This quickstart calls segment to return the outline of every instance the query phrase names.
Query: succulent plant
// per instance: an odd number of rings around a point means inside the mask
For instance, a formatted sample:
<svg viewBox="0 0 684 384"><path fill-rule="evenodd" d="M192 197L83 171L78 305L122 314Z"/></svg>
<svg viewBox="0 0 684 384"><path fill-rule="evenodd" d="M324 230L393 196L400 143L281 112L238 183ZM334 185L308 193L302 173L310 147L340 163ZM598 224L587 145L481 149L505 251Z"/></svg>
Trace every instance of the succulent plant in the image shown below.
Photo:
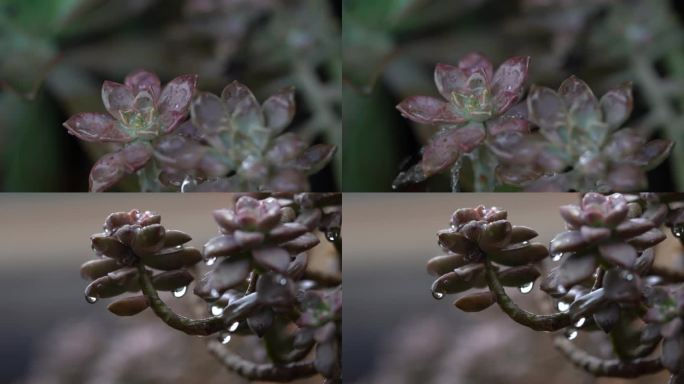
<svg viewBox="0 0 684 384"><path fill-rule="evenodd" d="M107 307L118 316L131 316L151 307L155 314L169 326L191 335L218 335L218 341L212 338L207 347L226 367L249 380L284 382L319 374L332 381L341 381L341 322L342 300L341 278L338 271L309 271L309 251L320 242L316 229L326 232L336 228L336 239L328 239L337 246L341 221L341 198L340 194L272 194L256 193L237 197L234 208L215 210L214 217L222 234L206 242L203 254L194 248L183 246L191 237L180 231L165 230L160 223L160 216L151 212L134 211L113 213L106 220L103 233L92 235L92 245L99 258L85 263L81 269L82 275L94 281L86 288L86 301L93 303L101 298L115 297L126 292L143 292L139 295L116 300ZM193 320L177 314L158 296L157 291L173 291L176 297L183 296L199 271L197 264L203 257L210 268L195 285L193 292L207 303L211 317ZM256 335L270 362L257 364L236 355L226 346L233 337ZM340 258L341 248L336 247L335 257ZM199 311L206 311L205 305L199 305Z"/></svg>
<svg viewBox="0 0 684 384"><path fill-rule="evenodd" d="M652 255L643 252L665 239L665 234L657 228L665 220L666 208L649 210L645 216L635 202L631 203L621 194L606 196L595 193L586 193L579 205L568 205L561 207L560 212L567 224L568 230L557 235L551 242L550 251L557 258L563 257L561 265L549 275L551 286L547 288L564 292L571 287L592 277L599 265L606 269L616 267L628 271L634 271L639 268L648 270L653 261Z"/></svg>
<svg viewBox="0 0 684 384"><path fill-rule="evenodd" d="M463 292L475 287L485 287L489 289L465 295L455 301L455 307L467 312L481 311L495 303L515 322L537 331L553 332L562 330L564 335L555 338L555 346L576 365L597 376L634 377L667 369L672 373L671 384L682 379L682 361L684 334L682 330L682 291L683 273L656 264L654 247L666 238L659 228L666 222L673 228L681 223L682 194L603 195L596 193L586 193L579 204L562 206L560 212L568 230L557 235L551 242L549 249L553 255L550 262L560 261L560 265L550 270L543 280L540 288L554 300L558 313L540 315L520 309L503 287L519 285L521 293L529 293L544 269L542 262L548 254L545 246L528 243L537 234L530 228L511 226L504 211L494 208L487 209L482 206L457 210L452 217L451 228L438 232L439 244L449 254L430 259L427 265L429 273L440 276L432 285L433 296L438 299L449 293ZM610 341L615 359L604 359L590 355L572 342L580 333L602 331ZM520 250L514 257L501 258L501 254ZM510 267L501 271L501 265Z"/></svg>
<svg viewBox="0 0 684 384"><path fill-rule="evenodd" d="M197 75L180 75L161 90L159 79L154 73L138 71L127 76L124 84L105 81L102 91L103 102L111 116L95 113L79 113L63 123L69 132L84 141L114 143L118 149L101 157L92 168L90 175L90 190L99 192L110 188L128 174L137 172L142 190L182 189L180 191L272 191L299 192L309 190L308 176L319 171L330 161L336 150L334 145L318 144L311 146L292 132L283 133L293 118L295 110L294 91L291 87L273 95L260 106L250 89L235 81L224 88L221 98L206 92L196 92ZM190 110L191 120L187 119Z"/></svg>
<svg viewBox="0 0 684 384"><path fill-rule="evenodd" d="M442 127L422 150L422 161L411 170L399 175L395 181L395 187L410 182L417 182L448 169L458 162L462 155L470 154L486 141L488 137L506 132L528 132L528 126L520 108L513 108L522 96L524 90L523 85L527 77L530 57L514 57L507 60L494 72L492 63L481 54L471 53L462 59L457 66L438 64L434 73L435 83L440 94L446 101L427 96L412 96L402 101L397 107L404 117L418 123Z"/></svg>
<svg viewBox="0 0 684 384"><path fill-rule="evenodd" d="M261 105L249 89L238 82L233 82L224 88L220 98L210 93L201 92L191 106L192 121L199 137L206 141L229 168L235 172L242 191L255 190L269 190L283 192L295 192L309 190L307 176L317 172L330 161L336 149L334 145L318 144L310 147L303 140L293 133L283 133L292 120L295 110L294 89L290 88L281 91L270 97Z"/></svg>
<svg viewBox="0 0 684 384"><path fill-rule="evenodd" d="M434 297L440 299L446 294L451 294L465 291L475 287L482 288L486 286L485 277L485 260L506 267L499 272L502 283L507 286L516 286L526 290L540 276L540 272L534 264L548 256L548 251L543 244L528 242L538 235L534 230L523 226L512 226L507 219L507 212L494 207L488 208L479 206L475 208L465 208L456 210L452 216L450 228L441 230L437 233L440 245L447 255L434 257L428 261L427 268L431 274L439 276L434 282L431 289ZM495 298L489 294L475 293L463 297L456 301L454 305L471 310L482 310L495 302Z"/></svg>
<svg viewBox="0 0 684 384"><path fill-rule="evenodd" d="M608 92L599 100L582 80L572 76L560 85L558 92L545 87L533 87L527 99L530 121L539 127L540 135L528 136L514 133L499 136L495 147L502 164L497 170L497 175L503 182L539 190L572 190L608 192L613 191L636 191L645 189L647 185L646 172L658 165L669 155L674 142L667 140L654 140L649 142L635 131L629 128L619 129L629 116L633 107L631 84L625 84Z"/></svg>
<svg viewBox="0 0 684 384"><path fill-rule="evenodd" d="M98 257L81 265L81 276L92 280L85 291L86 300L92 304L99 299L118 296L127 292L140 292L140 265L148 273L154 288L160 291L175 291L179 294L185 293L186 287L195 279L186 269L201 261L201 254L197 249L184 246L192 238L183 232L175 230L166 230L160 223L162 217L149 211L132 210L128 212L111 213L105 221L103 233L98 233L91 236L92 247ZM116 300L107 309L118 315L131 315L136 314L150 306L146 296L134 296Z"/></svg>
<svg viewBox="0 0 684 384"><path fill-rule="evenodd" d="M105 155L96 162L90 173L90 191L101 191L110 187L117 182L127 173L131 173L143 168L152 157L153 149L150 143L158 137L174 130L187 116L191 100L195 92L197 80L197 75L185 75L175 78L162 89L157 75L143 70L139 70L128 75L123 84L105 81L102 88L102 99L105 107L110 115L98 113L79 113L68 119L64 124L69 133L84 141L93 142L117 143L125 146L116 151Z"/></svg>

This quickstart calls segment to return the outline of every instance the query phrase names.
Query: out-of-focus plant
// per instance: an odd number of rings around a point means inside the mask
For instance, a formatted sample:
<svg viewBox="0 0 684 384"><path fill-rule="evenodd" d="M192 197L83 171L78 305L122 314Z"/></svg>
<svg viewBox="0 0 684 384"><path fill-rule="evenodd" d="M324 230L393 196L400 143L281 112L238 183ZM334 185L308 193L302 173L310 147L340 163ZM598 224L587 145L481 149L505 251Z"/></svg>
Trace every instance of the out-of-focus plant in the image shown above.
<svg viewBox="0 0 684 384"><path fill-rule="evenodd" d="M210 93L203 92L195 99L197 75L184 75L176 78L161 90L158 76L150 72L138 71L127 76L124 84L105 81L102 90L102 98L105 106L111 116L95 113L78 113L63 124L70 133L85 141L122 143L124 147L102 157L93 167L90 174L90 191L100 192L114 185L127 173L138 172L142 191L181 186L181 190L257 191L262 190L289 192L309 190L307 176L320 170L332 158L336 146L321 144L310 147L293 133L280 134L291 122L295 112L293 89L285 90L271 97L261 106L248 88L234 81L224 89L220 98ZM193 121L187 121L189 110ZM175 129L185 122L183 129Z"/></svg>
<svg viewBox="0 0 684 384"><path fill-rule="evenodd" d="M0 60L0 109L14 110L11 117L4 112L0 124L3 141L0 173L5 190L83 190L86 158L97 159L117 148L78 142L57 131L44 132L52 119L54 126L60 120L83 111L96 111L98 86L102 80L122 78L136 68L146 68L166 81L181 73L200 74L202 89L218 92L233 78L243 79L259 97L271 95L288 86L295 86L300 110L289 131L297 131L306 143L341 143L341 74L339 44L339 18L333 9L334 1L302 0L227 1L93 0L39 0L31 2L8 0L0 4L0 45L7 54ZM340 158L338 154L322 174L313 180L314 190L340 188ZM135 177L124 177L116 189L137 190ZM29 112L38 109L52 113L37 114Z"/></svg>
<svg viewBox="0 0 684 384"><path fill-rule="evenodd" d="M573 0L459 1L457 7L447 0L379 1L368 4L362 1L343 1L344 25L346 98L359 100L346 103L345 116L350 116L344 144L355 153L345 156L346 190L390 190L396 171L406 171L418 148L429 145L439 127L421 123L412 125L407 129L397 129L401 124L385 101L396 104L412 95L425 94L434 86L428 68L440 62L453 63L473 51L481 51L500 63L510 56L523 55L533 57L528 80L539 85L559 84L573 74L584 80L595 90L603 93L618 84L633 82L637 106L626 124L644 140L665 139L675 143L669 158L648 174L651 190L678 190L683 183L681 165L684 151L676 143L681 141L682 99L680 90L683 68L681 9L668 0L605 0L577 1ZM627 186L595 185L596 177L583 177L576 172L565 178L563 189L604 191L611 187L615 191L644 190L642 174L633 169ZM443 173L415 185L405 185L406 190L449 190L449 173ZM477 179L467 160L460 176L462 190L476 190ZM501 190L538 189L552 186L558 188L558 182L522 186L515 183L496 186ZM364 165L379 154L390 160L378 163L373 173L364 172ZM367 128L357 116L366 116L377 132L366 134ZM612 168L610 157L604 152L605 168ZM602 170L606 179L612 171Z"/></svg>
<svg viewBox="0 0 684 384"><path fill-rule="evenodd" d="M527 106L514 106L523 93L523 83L527 75L529 58L516 57L508 60L493 74L491 62L479 54L470 54L455 67L439 64L435 71L435 81L438 90L448 102L424 96L409 97L397 106L404 116L418 123L441 126L440 130L421 151L422 158L420 163L397 177L394 187L410 182L419 182L436 173L451 168L452 191L458 191L462 156L468 156L473 169L474 189L478 191L493 191L497 183L517 185L536 190L567 190L630 191L646 189L647 184L645 171L654 168L669 155L673 143L665 139L648 142L636 132L627 128L617 131L630 115L633 105L631 87L627 85L610 91L599 100L585 83L573 76L563 82L557 92L545 87L534 87L526 99ZM537 134L529 131L528 120L539 128Z"/></svg>
<svg viewBox="0 0 684 384"><path fill-rule="evenodd" d="M495 304L515 322L536 331L552 332L563 331L563 336L555 336L555 346L574 364L595 376L635 377L668 369L672 375L671 383L681 383L684 348L681 320L681 289L684 277L680 271L656 262L654 247L667 238L660 228L664 224L670 226L675 237L681 239L684 234L682 207L684 197L680 194L604 195L592 192L584 195L579 205L567 205L560 208L560 214L566 223L567 231L557 234L548 247L542 244L529 242L538 235L532 228L511 225L506 211L493 207L462 208L454 211L450 228L438 232L439 244L447 254L430 259L427 264L428 273L438 276L432 286L433 297L441 300L446 294L465 293L453 303L457 308L469 312L481 311ZM518 287L523 294L532 292L536 280L543 275L540 287L554 303L557 313L540 315L521 309L504 290L504 286ZM583 332L603 332L612 348L613 357L605 359L593 356L572 342ZM561 263L545 273L543 262L550 256L552 263ZM487 288L477 292L467 292L474 288Z"/></svg>
<svg viewBox="0 0 684 384"><path fill-rule="evenodd" d="M341 194L293 194L242 196L237 199L234 208L217 210L213 213L221 234L206 243L203 252L183 245L192 239L183 232L163 228L159 214L137 211L112 213L106 220L103 232L91 236L92 246L98 257L81 265L81 275L92 280L84 292L89 303L131 292L141 293L113 301L107 308L118 316L133 316L150 307L165 324L190 335L217 336L206 344L210 352L230 370L248 379L285 382L318 374L326 378L326 382L339 382L341 375L341 358L340 354L342 295L340 268L323 272L309 269L309 250L319 246L319 233L332 243L337 259L341 258ZM200 278L193 290L198 299L195 304L198 314L208 310L212 316L199 319L192 319L175 313L158 295L158 291L172 291L175 298L183 297L200 272L197 263L203 259L211 269ZM227 344L235 337L247 337L252 335L261 339L267 361L252 362L232 351Z"/></svg>

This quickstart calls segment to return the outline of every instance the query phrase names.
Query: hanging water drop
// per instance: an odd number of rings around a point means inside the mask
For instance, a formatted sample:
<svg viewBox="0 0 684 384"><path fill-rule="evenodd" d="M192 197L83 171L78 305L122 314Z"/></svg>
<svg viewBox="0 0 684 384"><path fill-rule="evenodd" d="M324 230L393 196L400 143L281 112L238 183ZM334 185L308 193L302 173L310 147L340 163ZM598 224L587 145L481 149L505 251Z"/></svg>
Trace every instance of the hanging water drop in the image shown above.
<svg viewBox="0 0 684 384"><path fill-rule="evenodd" d="M214 299L220 298L219 297L219 293L217 289L213 288L212 288L210 292L210 297Z"/></svg>
<svg viewBox="0 0 684 384"><path fill-rule="evenodd" d="M180 298L184 296L187 290L187 286L182 286L184 287L177 288L177 289L173 291L173 296L177 298Z"/></svg>
<svg viewBox="0 0 684 384"><path fill-rule="evenodd" d="M287 279L285 278L281 278L278 282L281 286L285 286L287 283Z"/></svg>
<svg viewBox="0 0 684 384"><path fill-rule="evenodd" d="M440 300L444 297L444 293L439 291L431 291L432 293L433 298Z"/></svg>
<svg viewBox="0 0 684 384"><path fill-rule="evenodd" d="M207 259L205 263L207 266L211 266L212 265L216 262L217 258L215 257L211 257Z"/></svg>
<svg viewBox="0 0 684 384"><path fill-rule="evenodd" d="M229 343L232 337L229 333L224 333L220 335L219 336L219 340L222 344L226 344Z"/></svg>
<svg viewBox="0 0 684 384"><path fill-rule="evenodd" d="M586 323L586 319L585 317L581 317L575 324L574 323L575 327L580 328Z"/></svg>
<svg viewBox="0 0 684 384"><path fill-rule="evenodd" d="M333 242L337 241L339 239L340 233L340 229L338 228L331 228L327 229L325 234L328 241Z"/></svg>
<svg viewBox="0 0 684 384"><path fill-rule="evenodd" d="M684 223L678 223L674 224L671 230L672 234L676 237L680 239L684 236Z"/></svg>
<svg viewBox="0 0 684 384"><path fill-rule="evenodd" d="M224 311L224 307L219 305L212 305L211 308L211 314L214 316L220 316L222 315Z"/></svg>
<svg viewBox="0 0 684 384"><path fill-rule="evenodd" d="M186 176L181 185L181 192L189 192L193 190L197 185L196 180L190 176L188 176L190 175Z"/></svg>
<svg viewBox="0 0 684 384"><path fill-rule="evenodd" d="M566 302L562 301L558 301L557 305L557 309L561 312L566 312L569 310L570 306L570 304Z"/></svg>
<svg viewBox="0 0 684 384"><path fill-rule="evenodd" d="M91 296L90 296L86 294L85 297L86 302L90 303L91 304L95 303L98 299L97 297Z"/></svg>
<svg viewBox="0 0 684 384"><path fill-rule="evenodd" d="M228 332L234 332L238 329L239 325L239 321L238 323L237 321L232 324L231 325L228 330L230 331Z"/></svg>
<svg viewBox="0 0 684 384"><path fill-rule="evenodd" d="M577 329L573 328L569 328L564 332L565 336L567 339L572 341L573 340L578 336L578 332Z"/></svg>
<svg viewBox="0 0 684 384"><path fill-rule="evenodd" d="M526 294L532 291L534 284L534 282L529 282L520 286L519 289L521 293Z"/></svg>
<svg viewBox="0 0 684 384"><path fill-rule="evenodd" d="M530 244L529 241L524 241L520 244L523 246L526 246Z"/></svg>
<svg viewBox="0 0 684 384"><path fill-rule="evenodd" d="M558 253L554 253L552 257L552 261L558 261L562 258L563 254L562 252L556 252Z"/></svg>

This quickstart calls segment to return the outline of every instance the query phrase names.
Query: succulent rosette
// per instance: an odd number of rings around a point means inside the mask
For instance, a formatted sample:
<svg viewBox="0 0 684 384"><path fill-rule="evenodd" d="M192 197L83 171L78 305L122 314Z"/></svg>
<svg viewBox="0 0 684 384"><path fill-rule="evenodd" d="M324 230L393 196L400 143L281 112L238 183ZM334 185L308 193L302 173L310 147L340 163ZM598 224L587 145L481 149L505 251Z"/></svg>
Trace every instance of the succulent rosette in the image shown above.
<svg viewBox="0 0 684 384"><path fill-rule="evenodd" d="M155 74L142 70L128 74L123 84L105 81L102 88L102 100L109 115L100 113L79 113L68 119L64 124L70 134L89 142L114 143L119 149L100 158L93 167L90 174L90 191L103 191L116 183L127 173L131 173L143 168L152 157L153 151L151 142L158 137L174 130L187 116L191 100L195 92L197 80L197 75L183 75L171 80L162 90L159 78Z"/></svg>
<svg viewBox="0 0 684 384"><path fill-rule="evenodd" d="M527 77L529 57L514 57L507 60L495 71L491 62L481 54L471 53L461 60L457 66L438 64L435 69L434 75L436 87L444 100L428 96L412 96L402 101L397 107L403 116L417 123L442 127L422 150L422 160L417 166L423 178L433 175L449 168L464 154L470 153L480 146L488 136L510 131L519 132L528 132L527 122L515 109L511 110L520 99L524 91L524 83Z"/></svg>
<svg viewBox="0 0 684 384"><path fill-rule="evenodd" d="M430 274L438 276L431 287L434 297L440 299L446 294L462 292L472 288L485 286L485 260L489 261L496 270L503 285L521 287L533 283L540 275L540 270L533 264L542 260L548 256L548 250L543 244L529 242L538 235L535 230L522 226L513 226L507 219L507 212L494 207L488 208L480 206L474 208L466 208L455 211L451 220L451 227L438 232L439 244L448 254L435 257L428 261L427 268ZM495 302L494 295L489 292L481 292L465 296L456 301L456 306L467 311L477 311L485 309Z"/></svg>
<svg viewBox="0 0 684 384"><path fill-rule="evenodd" d="M86 300L92 303L101 298L115 297L126 292L138 292L140 288L138 265L144 265L156 290L163 291L173 291L184 289L195 278L185 269L202 260L201 254L196 248L184 246L192 238L183 232L175 230L167 230L160 224L161 216L148 211L133 210L128 212L119 212L110 214L105 221L103 233L98 233L91 236L92 247L98 257L81 265L81 275L85 278L92 280L85 290ZM113 301L108 308L117 315L133 315L147 308L149 304L144 296L134 296Z"/></svg>
<svg viewBox="0 0 684 384"><path fill-rule="evenodd" d="M236 172L242 190L269 190L281 192L309 190L307 177L323 168L331 159L336 149L335 145L319 144L311 146L293 133L283 133L292 120L295 110L294 90L290 88L280 91L260 104L249 88L236 81L225 87L220 97L206 92L200 93L191 106L192 121L200 137L210 145L228 168Z"/></svg>
<svg viewBox="0 0 684 384"><path fill-rule="evenodd" d="M201 296L210 297L219 295L231 288L243 284L253 269L261 273L272 273L268 276L281 276L275 280L286 282L282 286L292 284L287 272L298 263L295 256L310 249L319 243L319 239L303 224L293 221L283 222L282 207L275 198L258 200L250 196L242 196L236 201L234 209L222 209L214 211L214 217L219 226L221 234L208 241L204 247L204 258L211 261L221 258L220 263L196 289ZM265 280L263 274L259 281Z"/></svg>
<svg viewBox="0 0 684 384"><path fill-rule="evenodd" d="M538 190L596 190L600 192L641 190L647 186L646 172L660 164L670 153L673 143L669 140L656 140L648 141L630 128L619 129L631 114L633 103L631 84L625 84L609 91L598 99L585 82L573 76L562 83L557 91L544 87L533 87L527 99L529 120L539 127L540 135L533 138L510 134L500 137L494 146L502 164L497 169L498 178L506 183Z"/></svg>
<svg viewBox="0 0 684 384"><path fill-rule="evenodd" d="M549 285L563 291L592 277L597 267L601 266L606 269L616 268L633 272L639 269L648 269L653 261L652 254L643 252L665 239L664 233L656 227L664 221L667 210L656 206L642 213L640 207L630 207L628 200L621 194L606 196L596 193L587 193L583 197L579 205L568 205L561 207L560 212L567 224L568 230L559 234L551 241L550 252L563 257L560 267L549 275Z"/></svg>

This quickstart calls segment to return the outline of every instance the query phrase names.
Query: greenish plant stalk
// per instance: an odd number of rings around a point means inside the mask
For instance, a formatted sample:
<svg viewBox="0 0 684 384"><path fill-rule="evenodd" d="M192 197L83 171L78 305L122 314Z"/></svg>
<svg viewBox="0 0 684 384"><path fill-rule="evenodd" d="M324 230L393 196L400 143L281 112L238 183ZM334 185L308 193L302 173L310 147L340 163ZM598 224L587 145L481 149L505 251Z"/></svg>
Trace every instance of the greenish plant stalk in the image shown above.
<svg viewBox="0 0 684 384"><path fill-rule="evenodd" d="M568 313L561 312L549 315L538 315L527 311L519 307L515 303L506 293L503 286L499 280L496 272L492 266L490 261L485 258L485 278L490 290L495 294L497 303L502 310L514 321L531 329L538 331L553 332L571 325L571 318Z"/></svg>
<svg viewBox="0 0 684 384"><path fill-rule="evenodd" d="M171 327L190 335L194 335L207 336L218 332L224 329L226 321L231 322L225 319L231 315L226 313L223 317L215 317L203 319L191 319L177 314L162 301L153 285L144 265L141 262L138 266L139 276L139 280L142 292L147 298L154 313L165 323Z"/></svg>

